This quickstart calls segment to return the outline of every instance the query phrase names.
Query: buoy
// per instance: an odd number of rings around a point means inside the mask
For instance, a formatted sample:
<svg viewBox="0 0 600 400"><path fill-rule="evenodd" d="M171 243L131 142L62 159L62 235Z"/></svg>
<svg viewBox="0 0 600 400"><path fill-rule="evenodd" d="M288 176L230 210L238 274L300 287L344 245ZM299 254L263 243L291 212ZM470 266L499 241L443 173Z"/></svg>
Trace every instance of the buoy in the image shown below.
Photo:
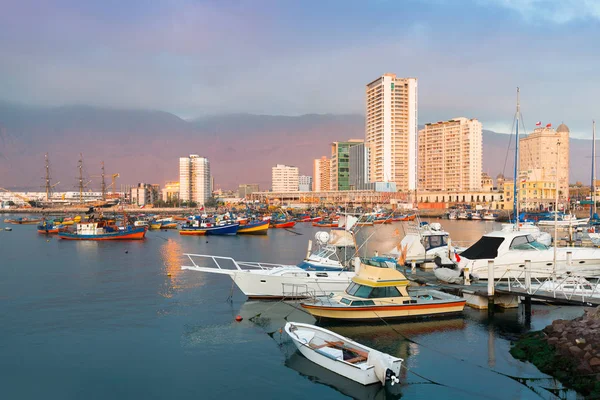
<svg viewBox="0 0 600 400"><path fill-rule="evenodd" d="M51 240L48 239L45 241L49 242Z"/></svg>
<svg viewBox="0 0 600 400"><path fill-rule="evenodd" d="M238 314L235 318L235 320L238 322L240 322L244 319L239 315Z"/></svg>
<svg viewBox="0 0 600 400"><path fill-rule="evenodd" d="M167 276L170 277L171 277L171 273L167 273Z"/></svg>
<svg viewBox="0 0 600 400"><path fill-rule="evenodd" d="M205 242L208 243L208 240Z"/></svg>
<svg viewBox="0 0 600 400"><path fill-rule="evenodd" d="M126 254L128 254L128 251L125 251Z"/></svg>

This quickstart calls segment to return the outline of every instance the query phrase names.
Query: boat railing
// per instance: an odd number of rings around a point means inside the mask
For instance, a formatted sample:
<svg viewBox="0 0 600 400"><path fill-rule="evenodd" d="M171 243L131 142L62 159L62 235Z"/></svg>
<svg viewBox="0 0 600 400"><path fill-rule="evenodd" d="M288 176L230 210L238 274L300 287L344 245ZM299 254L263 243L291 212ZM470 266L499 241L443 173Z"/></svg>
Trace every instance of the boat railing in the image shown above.
<svg viewBox="0 0 600 400"><path fill-rule="evenodd" d="M571 272L567 272L559 275L554 275L546 270L516 269L507 269L501 277L496 280L495 287L502 283L510 292L514 289L521 289L526 291L530 295L542 294L546 295L551 294L553 298L571 300L576 296L578 300L585 302L586 297L587 298L600 296L600 284L587 281L585 277ZM584 289L587 285L591 289ZM545 275L541 277L538 275Z"/></svg>
<svg viewBox="0 0 600 400"><path fill-rule="evenodd" d="M210 260L218 269L225 270L231 270L232 268L228 268L227 265L232 266L237 270L252 269L268 270L279 267L284 267L286 265L256 262L245 262L241 261L239 262L230 257L207 255L185 253L184 255L190 259L193 267L202 267L195 262L199 259Z"/></svg>
<svg viewBox="0 0 600 400"><path fill-rule="evenodd" d="M317 296L323 296L327 294L324 291L318 292L314 289L309 289L307 284L302 284L282 283L282 293L284 297L291 298L303 298L316 299Z"/></svg>

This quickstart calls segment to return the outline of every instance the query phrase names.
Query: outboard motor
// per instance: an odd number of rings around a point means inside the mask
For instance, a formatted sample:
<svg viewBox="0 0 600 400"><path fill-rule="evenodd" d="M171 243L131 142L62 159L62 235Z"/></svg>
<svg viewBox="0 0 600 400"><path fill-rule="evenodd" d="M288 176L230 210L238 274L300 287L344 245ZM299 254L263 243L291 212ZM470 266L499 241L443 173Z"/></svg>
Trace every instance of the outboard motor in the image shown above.
<svg viewBox="0 0 600 400"><path fill-rule="evenodd" d="M390 368L386 369L385 379L386 383L389 382L391 386L394 386L395 384L400 382L400 380Z"/></svg>

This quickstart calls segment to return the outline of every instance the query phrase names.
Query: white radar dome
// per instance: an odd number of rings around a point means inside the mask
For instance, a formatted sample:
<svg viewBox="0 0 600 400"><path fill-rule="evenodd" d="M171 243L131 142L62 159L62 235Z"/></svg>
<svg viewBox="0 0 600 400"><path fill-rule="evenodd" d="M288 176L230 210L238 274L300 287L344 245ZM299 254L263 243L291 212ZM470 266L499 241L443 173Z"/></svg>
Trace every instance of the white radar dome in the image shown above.
<svg viewBox="0 0 600 400"><path fill-rule="evenodd" d="M326 244L329 242L330 238L330 236L328 232L322 231L320 231L315 234L315 238L318 243L322 245Z"/></svg>

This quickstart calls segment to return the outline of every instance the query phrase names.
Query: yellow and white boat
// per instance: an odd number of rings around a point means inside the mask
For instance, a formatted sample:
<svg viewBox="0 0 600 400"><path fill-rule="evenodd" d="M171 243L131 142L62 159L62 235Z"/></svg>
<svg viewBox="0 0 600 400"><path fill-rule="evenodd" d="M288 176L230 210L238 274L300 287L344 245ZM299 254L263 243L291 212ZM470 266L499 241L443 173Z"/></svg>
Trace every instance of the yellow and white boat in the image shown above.
<svg viewBox="0 0 600 400"><path fill-rule="evenodd" d="M301 302L302 307L315 317L340 320L374 320L404 318L439 315L445 315L462 312L466 303L465 299L436 290L419 288L408 290L409 282L402 273L392 268L384 268L371 266L361 263L358 274L354 278L344 293L331 296L319 296L314 300Z"/></svg>

